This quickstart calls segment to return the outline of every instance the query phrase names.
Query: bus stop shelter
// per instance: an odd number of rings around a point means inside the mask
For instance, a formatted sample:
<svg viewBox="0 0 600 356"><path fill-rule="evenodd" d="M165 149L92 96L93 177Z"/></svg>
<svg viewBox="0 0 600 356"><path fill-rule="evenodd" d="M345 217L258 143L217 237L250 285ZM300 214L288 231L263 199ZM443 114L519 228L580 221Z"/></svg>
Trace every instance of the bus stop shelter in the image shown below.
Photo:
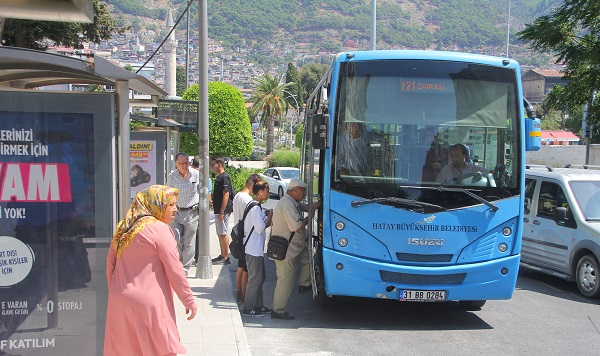
<svg viewBox="0 0 600 356"><path fill-rule="evenodd" d="M101 354L107 299L105 269L106 253L117 221L125 214L130 202L130 106L157 107L159 98L168 94L146 78L125 70L103 58L79 59L33 50L0 46L0 301L0 353L42 355ZM70 84L99 84L115 90L106 92L70 91Z"/></svg>

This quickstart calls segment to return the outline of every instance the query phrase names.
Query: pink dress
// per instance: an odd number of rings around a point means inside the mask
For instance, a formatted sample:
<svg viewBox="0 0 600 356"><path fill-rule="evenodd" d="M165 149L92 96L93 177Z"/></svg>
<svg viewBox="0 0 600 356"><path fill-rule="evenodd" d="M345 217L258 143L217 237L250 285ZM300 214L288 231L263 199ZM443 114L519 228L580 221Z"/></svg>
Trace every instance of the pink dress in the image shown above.
<svg viewBox="0 0 600 356"><path fill-rule="evenodd" d="M173 233L169 226L162 222L156 222L145 226L117 260L114 247L110 247L107 259L108 303L104 344L104 355L153 355L186 354L186 348L181 344L176 324L173 296L173 289L186 308L191 308L195 302L181 263Z"/></svg>

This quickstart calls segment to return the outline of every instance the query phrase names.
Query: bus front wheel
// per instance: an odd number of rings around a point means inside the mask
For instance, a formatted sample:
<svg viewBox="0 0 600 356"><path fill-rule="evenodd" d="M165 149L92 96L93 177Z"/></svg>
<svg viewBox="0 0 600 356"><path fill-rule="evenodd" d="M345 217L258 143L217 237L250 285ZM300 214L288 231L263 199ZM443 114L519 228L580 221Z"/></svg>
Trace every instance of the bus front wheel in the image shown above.
<svg viewBox="0 0 600 356"><path fill-rule="evenodd" d="M461 309L469 311L479 311L485 305L486 301L487 300L473 300L471 301L459 301L459 305Z"/></svg>
<svg viewBox="0 0 600 356"><path fill-rule="evenodd" d="M335 297L331 296L331 297L326 294L324 287L318 287L317 292L315 299L317 303L320 307L329 307L335 305Z"/></svg>

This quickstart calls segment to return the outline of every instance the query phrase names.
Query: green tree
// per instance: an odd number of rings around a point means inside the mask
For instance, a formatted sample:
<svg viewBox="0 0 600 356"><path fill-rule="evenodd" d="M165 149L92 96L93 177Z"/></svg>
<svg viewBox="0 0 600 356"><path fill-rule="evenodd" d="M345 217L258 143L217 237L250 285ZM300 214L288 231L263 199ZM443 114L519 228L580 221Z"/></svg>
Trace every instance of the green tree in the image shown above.
<svg viewBox="0 0 600 356"><path fill-rule="evenodd" d="M243 158L249 157L252 152L253 140L250 122L243 97L240 91L236 88L228 84L220 82L209 82L208 95L209 117L209 150L211 155L226 156L233 156ZM185 147L180 144L180 150L190 155L198 155L198 138L196 133L182 133L185 143ZM198 101L198 84L194 84L185 91L182 96L183 100L189 100ZM195 136L195 146L193 139Z"/></svg>
<svg viewBox="0 0 600 356"><path fill-rule="evenodd" d="M185 67L181 66L176 66L176 95L181 97L187 88L186 77Z"/></svg>
<svg viewBox="0 0 600 356"><path fill-rule="evenodd" d="M110 39L115 32L121 34L128 28L121 27L117 27L115 19L111 17L106 3L94 0L93 4L94 8L94 22L89 24L85 23L73 23L11 19L5 19L4 31L1 33L2 45L8 46L37 49L45 49L47 46L43 44L42 40L47 39L54 42L58 45L68 46L77 48L83 42L89 42L98 43L104 40Z"/></svg>
<svg viewBox="0 0 600 356"><path fill-rule="evenodd" d="M288 67L286 73L286 83L293 83L288 91L290 93L295 96L295 99L290 97L286 97L286 102L300 112L302 111L302 107L298 108L296 103L301 106L302 106L305 100L305 94L302 85L301 85L299 72L293 63L289 62Z"/></svg>
<svg viewBox="0 0 600 356"><path fill-rule="evenodd" d="M299 71L301 83L304 91L308 98L313 91L316 87L321 78L327 70L328 66L314 63L310 63L303 66Z"/></svg>
<svg viewBox="0 0 600 356"><path fill-rule="evenodd" d="M565 63L564 78L571 82L562 89L554 88L545 103L550 108L563 111L572 112L579 110L587 103L591 103L588 109L588 121L595 126L593 137L595 142L600 142L598 128L600 128L600 95L594 95L600 86L600 57L598 53L600 46L600 3L595 0L565 0L563 5L557 8L549 15L542 16L536 19L522 31L518 33L519 38L526 43L534 50L540 52L553 52L557 57L557 63Z"/></svg>
<svg viewBox="0 0 600 356"><path fill-rule="evenodd" d="M304 130L304 126L303 124L299 124L297 130L295 137L295 147L300 148L302 147L302 143Z"/></svg>
<svg viewBox="0 0 600 356"><path fill-rule="evenodd" d="M280 119L286 114L289 107L284 96L283 90L288 90L293 83L288 83L282 84L280 79L268 74L264 74L255 80L257 85L250 100L253 104L250 110L252 116L260 118L261 123L267 127L267 139L266 154L269 155L274 151L274 123L276 118Z"/></svg>

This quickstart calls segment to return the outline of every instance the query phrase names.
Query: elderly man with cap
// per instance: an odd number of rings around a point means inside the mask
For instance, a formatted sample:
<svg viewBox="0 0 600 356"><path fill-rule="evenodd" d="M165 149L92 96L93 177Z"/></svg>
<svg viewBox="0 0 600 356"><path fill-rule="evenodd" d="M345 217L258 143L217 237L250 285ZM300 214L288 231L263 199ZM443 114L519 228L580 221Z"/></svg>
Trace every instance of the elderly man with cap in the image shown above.
<svg viewBox="0 0 600 356"><path fill-rule="evenodd" d="M301 264L301 268L299 284L299 293L311 291L311 284L306 234L305 228L309 221L309 217L303 218L303 213L308 211L308 205L302 202L306 196L307 184L295 178L290 181L286 195L280 199L273 212L271 234L289 238L294 231L293 237L289 244L285 260L279 261L275 260L277 279L274 295L271 317L275 319L291 320L295 317L287 312L286 307L294 285L299 263ZM316 203L313 208L316 209Z"/></svg>

